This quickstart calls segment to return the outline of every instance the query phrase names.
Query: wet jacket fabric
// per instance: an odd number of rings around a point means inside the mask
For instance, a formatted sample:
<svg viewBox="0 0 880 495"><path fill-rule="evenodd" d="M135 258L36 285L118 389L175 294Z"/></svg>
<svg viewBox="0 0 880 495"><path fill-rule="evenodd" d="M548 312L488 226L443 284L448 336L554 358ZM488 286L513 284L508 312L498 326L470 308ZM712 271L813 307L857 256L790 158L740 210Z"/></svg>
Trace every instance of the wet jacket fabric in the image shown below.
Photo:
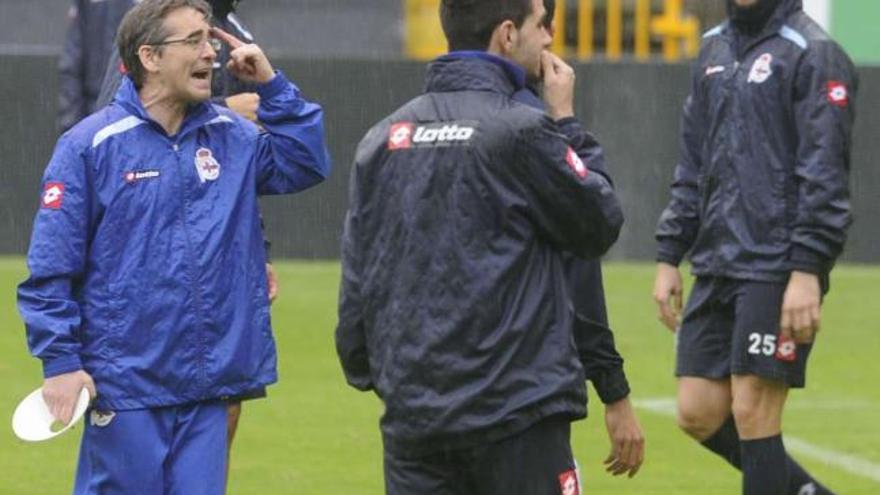
<svg viewBox="0 0 880 495"><path fill-rule="evenodd" d="M213 66L212 87L213 103L224 106L226 97L246 92L254 92L254 86L238 79L226 69L230 51L229 47L224 43L222 47L218 52ZM109 58L109 62L102 69L102 80L96 104L96 108L100 108L112 101L120 85L125 73L118 51L114 49ZM224 16L212 19L212 24L246 43L255 43L254 37L237 14L230 12Z"/></svg>
<svg viewBox="0 0 880 495"><path fill-rule="evenodd" d="M112 54L116 54L115 39L116 31L125 13L135 4L137 0L74 0L70 8L68 26L63 50L59 59L59 91L58 128L63 132L68 130L75 124L109 102L110 98L101 105L96 104L108 62Z"/></svg>
<svg viewBox="0 0 880 495"><path fill-rule="evenodd" d="M145 112L131 80L126 77L114 103L87 118L61 137L44 175L41 204L37 214L27 260L31 276L18 287L18 307L26 326L30 351L43 362L45 378L83 369L94 377L98 409L121 410L166 406L237 395L255 390L276 380L276 353L270 323L263 248L258 215L257 195L295 193L321 182L330 172L323 134L322 107L302 99L297 88L281 74L257 89L262 99L258 113L265 132L225 108L206 103L191 107L177 135L170 136Z"/></svg>
<svg viewBox="0 0 880 495"><path fill-rule="evenodd" d="M572 331L573 319L560 249L585 257L598 257L617 239L622 220L620 205L605 175L588 170L588 148L572 150L567 134L575 127L555 124L546 114L512 99L525 86L524 72L515 66L492 56L454 53L437 59L429 67L425 92L373 127L358 146L350 182L350 203L343 234L343 272L336 337L337 350L348 382L359 390L374 390L386 405L381 424L385 448L396 455L417 456L448 449L464 448L520 432L543 418L558 415L574 419L586 415L585 377Z"/></svg>
<svg viewBox="0 0 880 495"><path fill-rule="evenodd" d="M624 361L616 348L613 334L608 321L601 264L598 259L582 259L567 253L561 253L575 317L574 322L574 336L586 377L592 384L603 403L610 404L628 396L631 390L623 368ZM589 150L587 158L590 170L604 174L611 183L611 178L607 172L602 148L590 133L582 129L579 120L566 118L564 122L573 127L567 134L578 140L571 145L576 149ZM530 86L514 94L514 99L543 111L546 107L538 95L538 90Z"/></svg>
<svg viewBox="0 0 880 495"><path fill-rule="evenodd" d="M671 200L660 219L656 235L659 245L657 260L677 265L689 250L694 274L783 283L794 269L824 276L842 250L851 221L848 183L854 106L858 83L852 62L837 44L803 12L801 0L783 0L761 32L754 36L738 33L728 22L706 33L694 71L691 93L684 107L680 161L676 167Z"/></svg>

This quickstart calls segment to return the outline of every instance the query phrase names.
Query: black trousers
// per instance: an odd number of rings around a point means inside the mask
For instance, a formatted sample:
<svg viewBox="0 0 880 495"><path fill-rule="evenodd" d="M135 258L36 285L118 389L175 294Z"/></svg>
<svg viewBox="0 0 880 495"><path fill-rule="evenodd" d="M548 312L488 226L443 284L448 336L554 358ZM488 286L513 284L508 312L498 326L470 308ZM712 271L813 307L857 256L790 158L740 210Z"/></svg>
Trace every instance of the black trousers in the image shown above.
<svg viewBox="0 0 880 495"><path fill-rule="evenodd" d="M385 487L387 495L580 495L581 491L570 443L570 421L565 418L549 418L541 421L523 432L496 442L465 449L447 451L420 458L401 458L386 452L384 458Z"/></svg>

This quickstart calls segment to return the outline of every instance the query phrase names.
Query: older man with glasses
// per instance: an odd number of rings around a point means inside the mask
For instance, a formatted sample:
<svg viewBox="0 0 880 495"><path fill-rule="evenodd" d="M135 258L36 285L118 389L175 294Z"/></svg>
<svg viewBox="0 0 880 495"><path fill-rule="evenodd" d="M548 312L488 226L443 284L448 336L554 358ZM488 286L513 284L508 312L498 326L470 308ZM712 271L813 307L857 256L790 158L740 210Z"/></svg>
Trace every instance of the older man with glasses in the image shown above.
<svg viewBox="0 0 880 495"><path fill-rule="evenodd" d="M45 379L43 393L53 415L63 423L69 422L77 395L86 387L94 399L82 440L75 494L223 494L225 486L227 399L267 386L277 380L275 346L269 323L269 304L257 195L295 193L323 181L329 173L321 107L302 98L296 86L274 69L262 50L209 25L211 7L202 0L143 0L124 17L118 37L119 53L128 71L113 103L80 123L61 138L44 175L41 200L28 257L30 276L19 288L19 308L25 322L32 353L42 360ZM253 84L261 100L257 113L263 129L226 108L209 103L217 39L231 47L228 69L238 78Z"/></svg>

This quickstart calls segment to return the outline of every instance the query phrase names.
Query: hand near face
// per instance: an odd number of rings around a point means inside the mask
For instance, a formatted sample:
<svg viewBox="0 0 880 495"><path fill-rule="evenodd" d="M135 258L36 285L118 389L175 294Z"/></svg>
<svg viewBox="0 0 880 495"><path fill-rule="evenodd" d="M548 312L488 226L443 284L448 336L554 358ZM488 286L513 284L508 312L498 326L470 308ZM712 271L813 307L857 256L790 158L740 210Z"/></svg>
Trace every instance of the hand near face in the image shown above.
<svg viewBox="0 0 880 495"><path fill-rule="evenodd" d="M542 55L542 70L544 89L544 98L548 113L555 120L574 116L573 105L574 101L575 71L559 57L545 50Z"/></svg>
<svg viewBox="0 0 880 495"><path fill-rule="evenodd" d="M234 36L214 26L210 32L215 38L219 39L230 47L230 59L226 67L234 76L242 81L259 84L269 83L275 76L274 69L262 49L255 44L246 44Z"/></svg>

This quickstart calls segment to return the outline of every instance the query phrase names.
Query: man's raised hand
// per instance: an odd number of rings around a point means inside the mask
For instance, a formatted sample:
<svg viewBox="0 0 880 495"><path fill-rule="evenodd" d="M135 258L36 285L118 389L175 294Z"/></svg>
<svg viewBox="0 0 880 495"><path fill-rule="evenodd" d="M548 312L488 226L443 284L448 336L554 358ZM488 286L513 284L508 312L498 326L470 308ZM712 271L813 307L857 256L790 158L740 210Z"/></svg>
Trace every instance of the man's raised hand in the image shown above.
<svg viewBox="0 0 880 495"><path fill-rule="evenodd" d="M237 78L246 82L261 84L270 82L275 76L274 69L262 49L257 44L246 44L234 36L214 26L210 33L215 37L230 46L230 58L226 68Z"/></svg>

